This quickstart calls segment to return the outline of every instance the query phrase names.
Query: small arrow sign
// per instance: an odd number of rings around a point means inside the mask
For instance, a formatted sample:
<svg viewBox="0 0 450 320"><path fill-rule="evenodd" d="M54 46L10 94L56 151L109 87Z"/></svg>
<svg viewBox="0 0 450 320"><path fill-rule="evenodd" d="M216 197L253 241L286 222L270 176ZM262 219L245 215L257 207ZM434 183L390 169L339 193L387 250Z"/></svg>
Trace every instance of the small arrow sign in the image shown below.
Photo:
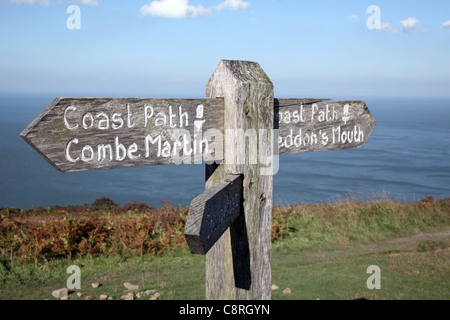
<svg viewBox="0 0 450 320"><path fill-rule="evenodd" d="M242 185L242 179L240 175L230 175L223 180L192 200L189 211L185 227L185 237L191 253L200 254L206 254L214 244L241 213Z"/></svg>

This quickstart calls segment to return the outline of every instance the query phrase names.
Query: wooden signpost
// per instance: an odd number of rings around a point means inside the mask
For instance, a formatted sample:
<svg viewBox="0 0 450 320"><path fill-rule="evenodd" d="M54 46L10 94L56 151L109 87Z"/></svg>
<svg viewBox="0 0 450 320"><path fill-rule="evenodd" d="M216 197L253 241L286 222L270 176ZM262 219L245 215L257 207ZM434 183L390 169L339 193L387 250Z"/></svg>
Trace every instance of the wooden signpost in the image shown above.
<svg viewBox="0 0 450 320"><path fill-rule="evenodd" d="M199 196L192 200L185 227L185 236L192 254L206 254L209 250L220 238L226 230L236 219L241 214L242 210L241 205L242 201L242 177L239 175L233 175L226 177L222 182L215 185Z"/></svg>
<svg viewBox="0 0 450 320"><path fill-rule="evenodd" d="M222 158L222 142L216 143L218 150L208 144L203 136L220 136L223 129L223 99L153 99L131 98L56 98L20 135L52 165L61 172L68 172L169 164L213 162Z"/></svg>
<svg viewBox="0 0 450 320"><path fill-rule="evenodd" d="M205 99L97 98L57 98L33 121L22 131L21 136L54 167L63 172L69 172L153 165L206 163L206 191L192 201L185 227L185 237L192 253L206 254L206 295L208 299L271 299L271 245L273 178L278 169L278 155L294 153L354 148L363 147L376 125L364 101L330 101L326 99L274 99L272 82L256 62L222 60L207 83Z"/></svg>
<svg viewBox="0 0 450 320"><path fill-rule="evenodd" d="M278 107L275 107L275 117L279 127L279 154L286 154L306 152L356 148L364 146L370 134L375 126L375 121L371 115L365 103L361 101L314 102L310 99L278 99Z"/></svg>

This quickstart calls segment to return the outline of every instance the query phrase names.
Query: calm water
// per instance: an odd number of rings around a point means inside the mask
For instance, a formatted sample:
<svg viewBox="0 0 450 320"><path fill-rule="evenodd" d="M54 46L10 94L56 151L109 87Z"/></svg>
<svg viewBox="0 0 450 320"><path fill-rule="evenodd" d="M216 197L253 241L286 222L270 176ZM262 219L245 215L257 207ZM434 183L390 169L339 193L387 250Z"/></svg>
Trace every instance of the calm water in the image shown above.
<svg viewBox="0 0 450 320"><path fill-rule="evenodd" d="M328 202L350 197L369 199L379 198L384 194L402 201L416 200L431 195L441 199L450 195L450 99L365 99L378 124L364 148L358 149L286 155L280 157L280 168L274 179L274 200L276 204L307 202ZM204 190L204 165L176 165L121 169L76 173L60 173L53 168L19 137L19 133L53 100L54 96L38 95L2 94L0 98L0 108L2 115L0 122L0 207L10 207L29 208L35 205L46 207L54 205L81 204L89 203L100 197L108 197L122 205L133 201L144 202L156 207L160 206L160 200L170 201L175 205L188 205L192 199Z"/></svg>

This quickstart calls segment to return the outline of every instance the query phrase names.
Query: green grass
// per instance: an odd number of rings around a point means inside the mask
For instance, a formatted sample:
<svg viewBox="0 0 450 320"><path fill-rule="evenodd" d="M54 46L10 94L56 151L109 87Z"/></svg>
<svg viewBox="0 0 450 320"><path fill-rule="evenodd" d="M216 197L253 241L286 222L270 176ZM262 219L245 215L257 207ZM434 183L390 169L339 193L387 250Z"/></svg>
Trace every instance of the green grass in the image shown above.
<svg viewBox="0 0 450 320"><path fill-rule="evenodd" d="M450 298L450 280L448 276L450 272L450 237L438 239L439 247L425 245L429 240L418 242L412 240L406 243L380 243L376 245L338 246L328 249L307 251L303 250L293 251L275 255L273 269L273 282L279 286L281 290L273 291L272 299L319 299L323 300L346 299L442 299L446 300ZM365 273L370 265L377 265L381 271L381 289L368 289L366 283L370 274ZM287 287L292 288L292 294L284 295L281 291Z"/></svg>
<svg viewBox="0 0 450 320"><path fill-rule="evenodd" d="M346 201L335 204L324 204L288 206L274 209L274 216L281 215L289 230L287 238L274 244L274 247L280 250L288 250L304 248L320 248L331 245L344 245L352 243L370 243L393 237L406 236L422 232L429 232L447 228L450 224L450 200L429 202L420 202L407 204L393 201L361 202Z"/></svg>
<svg viewBox="0 0 450 320"><path fill-rule="evenodd" d="M87 257L70 260L62 259L56 261L36 264L13 263L5 268L4 263L0 268L0 299L55 299L50 295L53 290L66 287L66 280L71 275L65 272L70 265L81 266L81 291L86 295L92 295L98 299L100 294L105 294L117 299L129 292L123 285L124 281L139 285L140 289L135 292L153 289L164 294L159 299L204 299L204 257L191 255L185 251L179 251L170 253L161 258L155 256L133 257L125 260L120 257L99 257L91 259ZM90 285L96 281L102 285L95 289ZM75 294L71 294L71 299L78 299Z"/></svg>
<svg viewBox="0 0 450 320"><path fill-rule="evenodd" d="M272 292L272 299L346 299L450 299L450 204L448 200L406 204L389 201L367 202L345 202L334 204L288 206L274 209L274 225L278 228L277 239L273 245L272 268L272 282L281 288ZM54 299L51 295L52 291L66 286L68 275L65 270L71 265L81 265L81 292L98 298L101 293L117 299L128 292L122 284L126 281L141 286L138 291L153 289L162 293L160 299L205 299L205 257L192 255L186 250L177 249L166 253L160 257L147 254L125 258L119 256L81 257L70 259L40 260L36 262L24 263L6 254L0 255L0 299ZM381 289L368 290L366 283L369 276L366 272L369 265L378 265L381 270ZM96 289L91 288L93 281L103 285ZM283 289L290 287L292 294L283 294ZM71 294L70 299L78 299L75 294Z"/></svg>

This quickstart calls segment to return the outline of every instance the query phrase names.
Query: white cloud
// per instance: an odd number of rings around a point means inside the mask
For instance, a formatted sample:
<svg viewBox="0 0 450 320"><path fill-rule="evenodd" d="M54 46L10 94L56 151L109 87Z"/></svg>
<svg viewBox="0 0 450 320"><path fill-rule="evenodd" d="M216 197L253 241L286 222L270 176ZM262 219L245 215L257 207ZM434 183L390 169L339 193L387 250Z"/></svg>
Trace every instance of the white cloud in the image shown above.
<svg viewBox="0 0 450 320"><path fill-rule="evenodd" d="M85 5L93 7L99 7L98 1L94 0L78 0L77 2L83 5Z"/></svg>
<svg viewBox="0 0 450 320"><path fill-rule="evenodd" d="M214 10L220 11L225 9L236 10L244 10L250 8L250 3L240 0L227 0L214 7L210 7L206 8L201 5L194 6L189 4L189 0L153 0L151 3L140 8L140 14L143 16L148 15L157 17L174 18L200 17L209 14Z"/></svg>
<svg viewBox="0 0 450 320"><path fill-rule="evenodd" d="M400 32L396 29L392 27L390 23L383 23L383 21L380 25L380 30L381 30L394 33L398 33Z"/></svg>
<svg viewBox="0 0 450 320"><path fill-rule="evenodd" d="M445 22L444 22L441 27L442 28L449 28L450 30L450 20Z"/></svg>
<svg viewBox="0 0 450 320"><path fill-rule="evenodd" d="M196 17L208 14L211 11L207 9L200 5L196 6L189 5L189 0L159 0L153 1L150 4L142 6L140 10L141 15L148 15L161 17L172 18L177 18Z"/></svg>
<svg viewBox="0 0 450 320"><path fill-rule="evenodd" d="M413 17L410 17L410 18L403 20L400 21L403 27L403 32L410 32L414 30L415 26L421 21Z"/></svg>
<svg viewBox="0 0 450 320"><path fill-rule="evenodd" d="M216 10L220 11L224 9L239 10L246 10L250 8L251 4L248 2L247 2L240 0L227 0L214 7L217 9Z"/></svg>
<svg viewBox="0 0 450 320"><path fill-rule="evenodd" d="M50 6L50 0L11 0L10 2L11 4L15 4L19 5L22 4L26 4L30 5L39 4L46 7Z"/></svg>

